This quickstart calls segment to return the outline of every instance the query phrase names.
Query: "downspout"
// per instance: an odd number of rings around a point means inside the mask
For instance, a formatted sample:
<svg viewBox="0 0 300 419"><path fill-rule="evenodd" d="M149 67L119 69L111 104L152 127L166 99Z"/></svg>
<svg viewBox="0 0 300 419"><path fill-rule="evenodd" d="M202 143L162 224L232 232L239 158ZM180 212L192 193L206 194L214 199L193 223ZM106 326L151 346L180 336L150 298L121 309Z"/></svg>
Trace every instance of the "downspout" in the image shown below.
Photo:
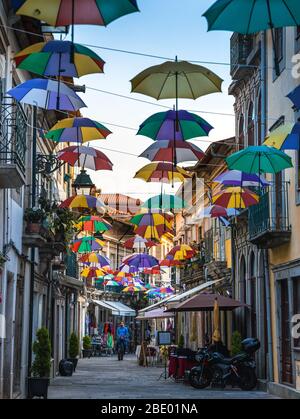
<svg viewBox="0 0 300 419"><path fill-rule="evenodd" d="M271 307L270 278L269 265L269 260L268 249L263 249L264 267L264 277L266 293L266 301L267 323L268 352L268 362L269 380L274 382L273 350L272 339L271 316L272 318ZM267 131L267 70L268 66L267 59L267 35L265 31L261 33L261 70L260 68L261 76L261 121L261 133L262 137L259 142L263 144Z"/></svg>

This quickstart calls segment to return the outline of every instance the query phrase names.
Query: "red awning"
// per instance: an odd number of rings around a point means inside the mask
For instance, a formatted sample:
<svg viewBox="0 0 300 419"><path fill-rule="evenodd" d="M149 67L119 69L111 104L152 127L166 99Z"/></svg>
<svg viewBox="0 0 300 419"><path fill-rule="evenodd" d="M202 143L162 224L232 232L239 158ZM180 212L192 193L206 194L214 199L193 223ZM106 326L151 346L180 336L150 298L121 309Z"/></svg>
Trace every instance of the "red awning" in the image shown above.
<svg viewBox="0 0 300 419"><path fill-rule="evenodd" d="M173 308L167 311L185 312L186 311L213 311L214 307L215 300L217 297L220 310L224 310L228 311L233 310L240 307L246 307L247 305L234 299L217 294L209 293L200 293L187 300Z"/></svg>

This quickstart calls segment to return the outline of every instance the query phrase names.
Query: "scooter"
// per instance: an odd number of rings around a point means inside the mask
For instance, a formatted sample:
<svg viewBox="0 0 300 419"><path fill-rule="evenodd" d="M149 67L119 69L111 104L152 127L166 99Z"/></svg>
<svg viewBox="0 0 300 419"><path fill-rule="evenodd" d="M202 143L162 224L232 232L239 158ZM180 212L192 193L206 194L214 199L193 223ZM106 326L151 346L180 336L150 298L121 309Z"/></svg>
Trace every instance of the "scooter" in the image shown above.
<svg viewBox="0 0 300 419"><path fill-rule="evenodd" d="M245 391L253 390L257 386L256 367L254 356L255 352L260 349L260 344L259 339L249 338L242 341L242 352L231 358L227 358L217 352L211 352L207 347L200 349L198 353L195 356L195 360L200 364L197 366L192 368L189 375L189 382L194 388L201 389L207 388L209 386L216 387L224 389L227 385L238 386Z"/></svg>

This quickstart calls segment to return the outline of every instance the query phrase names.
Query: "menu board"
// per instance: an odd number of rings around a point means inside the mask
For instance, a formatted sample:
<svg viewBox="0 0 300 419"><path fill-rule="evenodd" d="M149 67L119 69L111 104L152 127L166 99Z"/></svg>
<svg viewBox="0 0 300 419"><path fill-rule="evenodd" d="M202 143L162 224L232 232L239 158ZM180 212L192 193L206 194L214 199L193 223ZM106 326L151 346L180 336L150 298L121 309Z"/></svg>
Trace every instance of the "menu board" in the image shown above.
<svg viewBox="0 0 300 419"><path fill-rule="evenodd" d="M158 342L158 346L165 346L170 345L172 344L172 340L171 333L169 332L158 332L157 338Z"/></svg>

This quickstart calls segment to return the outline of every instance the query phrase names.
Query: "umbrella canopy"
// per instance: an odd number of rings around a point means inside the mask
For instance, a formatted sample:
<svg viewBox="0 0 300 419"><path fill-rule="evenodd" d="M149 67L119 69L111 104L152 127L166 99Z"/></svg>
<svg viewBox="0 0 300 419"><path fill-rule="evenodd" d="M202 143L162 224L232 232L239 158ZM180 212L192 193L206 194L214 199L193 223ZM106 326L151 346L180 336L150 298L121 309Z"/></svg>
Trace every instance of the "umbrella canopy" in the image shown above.
<svg viewBox="0 0 300 419"><path fill-rule="evenodd" d="M151 241L140 236L136 235L136 236L129 239L124 243L124 247L128 249L136 249L140 250L141 249L150 248L157 245L157 242Z"/></svg>
<svg viewBox="0 0 300 419"><path fill-rule="evenodd" d="M266 138L264 145L268 146L273 147L280 150L300 150L300 123L296 123L295 125L290 124L286 124L279 127L270 133Z"/></svg>
<svg viewBox="0 0 300 419"><path fill-rule="evenodd" d="M70 197L62 203L60 204L60 208L81 209L89 208L90 209L102 210L105 209L105 205L101 200L94 196L88 195L75 195Z"/></svg>
<svg viewBox="0 0 300 419"><path fill-rule="evenodd" d="M181 265L181 261L170 259L165 259L160 262L160 266L164 267L168 267L179 266Z"/></svg>
<svg viewBox="0 0 300 419"><path fill-rule="evenodd" d="M264 30L289 26L296 26L300 25L300 10L298 0L217 0L204 14L208 22L208 30L225 30L247 34L255 33Z"/></svg>
<svg viewBox="0 0 300 419"><path fill-rule="evenodd" d="M281 151L276 149L272 147L262 146L250 146L245 149L233 154L226 159L229 169L240 170L246 173L277 173L287 168L293 167L291 158Z"/></svg>
<svg viewBox="0 0 300 419"><path fill-rule="evenodd" d="M252 205L256 205L259 201L259 196L253 192L249 190L238 187L230 187L219 192L213 196L212 200L214 204L227 208L246 208Z"/></svg>
<svg viewBox="0 0 300 419"><path fill-rule="evenodd" d="M144 213L138 214L130 219L130 223L131 223L137 226L154 226L165 225L169 227L171 227L172 219L174 218L170 215L166 214L159 214L148 212L149 213Z"/></svg>
<svg viewBox="0 0 300 419"><path fill-rule="evenodd" d="M72 89L63 83L58 81L43 79L33 79L23 83L7 92L7 94L11 96L19 102L48 110L59 110L72 112L77 111L81 108L86 107L85 103L81 99Z"/></svg>
<svg viewBox="0 0 300 419"><path fill-rule="evenodd" d="M175 166L171 163L157 162L159 163L152 163L145 166L141 169L135 174L134 178L143 180L147 182L161 182L165 183L178 182L182 182L186 179L191 178L191 175L183 169L177 166Z"/></svg>
<svg viewBox="0 0 300 419"><path fill-rule="evenodd" d="M89 253L91 254L86 254L81 257L80 256L79 262L88 265L92 263L99 265L101 267L105 267L110 266L111 262L109 258L105 256L101 255L97 253Z"/></svg>
<svg viewBox="0 0 300 419"><path fill-rule="evenodd" d="M58 152L57 159L65 162L73 166L78 166L86 168L97 171L102 170L113 170L113 164L108 158L105 154L100 151L90 147L78 146L70 146Z"/></svg>
<svg viewBox="0 0 300 419"><path fill-rule="evenodd" d="M195 99L208 94L217 92L221 92L221 87L223 80L207 68L184 61L179 61L168 61L162 64L151 67L143 71L131 80L132 88L132 92L139 93L152 97L158 100L163 99L182 98Z"/></svg>
<svg viewBox="0 0 300 419"><path fill-rule="evenodd" d="M137 234L141 236L150 240L155 240L160 241L160 240L164 235L168 233L172 234L173 230L171 229L173 228L166 225L150 226L144 225L140 225L142 226L136 226L134 230L135 234Z"/></svg>
<svg viewBox="0 0 300 419"><path fill-rule="evenodd" d="M106 287L108 286L113 287L118 287L123 286L120 283L114 280L110 280L112 279L106 281L102 284Z"/></svg>
<svg viewBox="0 0 300 419"><path fill-rule="evenodd" d="M108 137L112 132L104 126L98 122L88 118L78 117L75 118L67 118L60 121L52 127L52 128L45 136L46 139L49 139L57 143L60 142L74 142L82 144L95 140L104 139Z"/></svg>
<svg viewBox="0 0 300 419"><path fill-rule="evenodd" d="M177 111L171 111L157 113L148 118L139 128L138 135L146 136L154 140L168 140L173 139L182 141L198 137L207 136L213 128L210 124L198 115L182 110Z"/></svg>
<svg viewBox="0 0 300 419"><path fill-rule="evenodd" d="M149 199L142 205L142 208L148 209L149 211L154 210L162 210L166 211L177 210L183 210L186 206L186 202L180 198L176 196L172 195L162 194L157 196L156 196Z"/></svg>
<svg viewBox="0 0 300 419"><path fill-rule="evenodd" d="M80 231L85 231L97 233L102 233L106 231L108 231L112 229L112 225L102 218L98 216L93 216L87 215L89 216L84 216L80 218L76 224L76 228Z"/></svg>
<svg viewBox="0 0 300 419"><path fill-rule="evenodd" d="M90 279L99 277L105 274L105 271L101 269L94 267L88 267L84 268L80 275L85 278Z"/></svg>
<svg viewBox="0 0 300 419"><path fill-rule="evenodd" d="M96 251L102 250L103 246L104 246L104 242L98 239L91 236L87 237L84 237L72 243L70 247L73 252L80 253L90 253Z"/></svg>
<svg viewBox="0 0 300 419"><path fill-rule="evenodd" d="M158 265L159 261L154 257L150 255L143 253L139 253L141 254L135 254L131 256L126 258L123 260L123 264L133 267L139 270L147 268L151 268Z"/></svg>
<svg viewBox="0 0 300 419"><path fill-rule="evenodd" d="M66 26L74 24L93 25L97 25L106 26L113 21L125 15L139 11L136 0L87 0L83 1L79 0L74 0L73 5L71 0L56 0L49 2L45 2L34 0L13 0L13 6L17 14L32 17L46 22L52 26Z"/></svg>
<svg viewBox="0 0 300 419"><path fill-rule="evenodd" d="M221 295L211 293L200 293L181 303L177 307L170 309L175 312L202 311L213 311L215 306L215 300L217 297L218 301L219 309L223 311L230 311L240 307L244 307L247 305L231 298L226 297Z"/></svg>
<svg viewBox="0 0 300 419"><path fill-rule="evenodd" d="M220 175L213 180L213 182L219 183L226 186L254 186L252 187L260 186L265 187L271 184L262 176L258 176L257 174L247 173L237 170L230 170Z"/></svg>
<svg viewBox="0 0 300 419"><path fill-rule="evenodd" d="M196 216L196 219L209 218L227 217L228 215L228 210L222 206L218 205L212 205L210 206L200 210Z"/></svg>
<svg viewBox="0 0 300 419"><path fill-rule="evenodd" d="M300 86L298 86L291 92L286 96L292 101L292 102L296 110L299 110L300 108Z"/></svg>
<svg viewBox="0 0 300 419"><path fill-rule="evenodd" d="M90 49L80 44L73 44L69 41L52 40L48 42L43 42L32 45L15 55L15 59L17 68L31 72L46 77L61 76L78 78L88 74L99 73L103 73L103 69L105 62L94 52ZM72 59L72 54L74 54L74 59Z"/></svg>
<svg viewBox="0 0 300 419"><path fill-rule="evenodd" d="M155 267L149 268L144 270L144 274L149 275L160 275L166 273L159 265L157 266L153 266ZM146 286L147 288L147 285Z"/></svg>
<svg viewBox="0 0 300 419"><path fill-rule="evenodd" d="M143 291L144 290L139 287L135 286L132 286L134 285L126 287L121 291L124 293L135 293Z"/></svg>
<svg viewBox="0 0 300 419"><path fill-rule="evenodd" d="M173 140L162 140L154 143L150 146L139 156L147 159L151 161L167 162L171 162L176 161L177 163L189 161L197 161L203 159L204 153L200 148L193 144L189 143L185 141L175 141L175 147Z"/></svg>
<svg viewBox="0 0 300 419"><path fill-rule="evenodd" d="M192 247L182 244L184 245L180 245L176 246L167 254L166 259L172 259L170 260L180 261L190 259L194 257L196 253L196 252Z"/></svg>

